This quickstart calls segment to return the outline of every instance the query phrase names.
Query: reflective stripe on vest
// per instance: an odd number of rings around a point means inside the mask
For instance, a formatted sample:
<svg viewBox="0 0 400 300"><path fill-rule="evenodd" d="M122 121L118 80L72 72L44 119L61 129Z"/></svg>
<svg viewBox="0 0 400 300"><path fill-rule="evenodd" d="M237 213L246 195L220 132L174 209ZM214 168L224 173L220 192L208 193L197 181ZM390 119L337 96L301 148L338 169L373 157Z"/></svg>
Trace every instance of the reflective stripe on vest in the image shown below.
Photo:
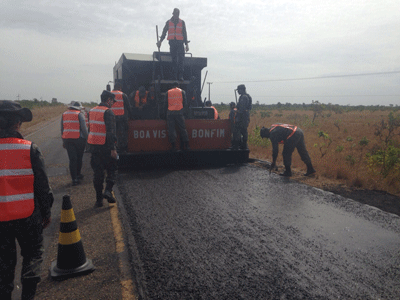
<svg viewBox="0 0 400 300"><path fill-rule="evenodd" d="M95 145L104 145L106 141L106 127L104 119L104 114L105 112L108 108L104 106L99 106L95 107L89 111L89 127L90 129L87 142L90 144Z"/></svg>
<svg viewBox="0 0 400 300"><path fill-rule="evenodd" d="M80 112L76 110L69 110L65 112L64 112L62 116L63 122L63 131L62 138L65 139L78 139L80 136L80 129L79 114Z"/></svg>
<svg viewBox="0 0 400 300"><path fill-rule="evenodd" d="M168 94L168 110L173 111L177 111L182 109L183 107L183 103L182 90L178 88L173 88L167 92Z"/></svg>
<svg viewBox="0 0 400 300"><path fill-rule="evenodd" d="M114 112L115 116L119 116L124 115L124 109L123 94L122 92L117 90L114 90L110 92L114 94L115 94L115 99L116 101L111 108L112 111Z"/></svg>
<svg viewBox="0 0 400 300"><path fill-rule="evenodd" d="M292 130L292 131L288 137L287 136L286 140L290 138L296 131L297 130L297 126L292 125L288 124L273 124L271 127L270 132L277 127L281 127ZM284 140L283 140L278 143L282 144L284 143Z"/></svg>
<svg viewBox="0 0 400 300"><path fill-rule="evenodd" d="M175 24L171 21L169 21L169 25L168 34L167 40L172 40L174 39L179 40L183 40L183 33L182 35L183 24L181 19L180 19L175 28Z"/></svg>
<svg viewBox="0 0 400 300"><path fill-rule="evenodd" d="M148 90L147 92L146 90L146 95L140 99L139 98L139 91L136 91L135 98L134 97L135 107L138 107L147 103Z"/></svg>
<svg viewBox="0 0 400 300"><path fill-rule="evenodd" d="M4 138L0 140L0 222L21 219L31 216L34 210L34 176L31 163L30 151L32 142L17 138Z"/></svg>

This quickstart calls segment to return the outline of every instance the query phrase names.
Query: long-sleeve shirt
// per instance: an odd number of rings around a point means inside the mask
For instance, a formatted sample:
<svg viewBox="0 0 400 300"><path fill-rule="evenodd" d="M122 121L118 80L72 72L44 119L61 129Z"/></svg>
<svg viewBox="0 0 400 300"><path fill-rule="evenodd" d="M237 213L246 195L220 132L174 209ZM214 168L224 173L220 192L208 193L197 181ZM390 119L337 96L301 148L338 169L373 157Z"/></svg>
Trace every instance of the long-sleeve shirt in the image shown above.
<svg viewBox="0 0 400 300"><path fill-rule="evenodd" d="M48 177L45 168L44 159L40 149L36 144L32 143L31 146L30 153L32 169L34 174L34 195L35 211L39 210L41 215L43 219L49 219L51 215L51 208L53 204L54 200L54 196L51 187L50 188ZM16 138L23 139L23 137L20 133L16 131L6 130L0 130L0 138Z"/></svg>
<svg viewBox="0 0 400 300"><path fill-rule="evenodd" d="M271 142L273 150L272 157L273 157L273 161L276 161L279 151L279 143L286 140L289 135L292 134L293 131L287 128L282 127L280 126L276 126L271 132L270 130L270 134L269 138Z"/></svg>
<svg viewBox="0 0 400 300"><path fill-rule="evenodd" d="M93 153L104 152L110 152L111 154L111 150L116 150L117 137L116 134L116 125L115 116L111 109L109 109L104 112L104 120L106 127L106 141L104 145L93 145L89 144L89 152ZM107 105L101 103L99 106L105 106Z"/></svg>
<svg viewBox="0 0 400 300"><path fill-rule="evenodd" d="M163 30L162 34L160 38L160 42L162 42L165 38L169 28L169 22L171 21L176 25L179 21L179 19L177 19L171 18L170 20L166 21L166 23L163 29ZM186 27L185 23L182 19L182 30L183 40L182 42L186 45L188 44Z"/></svg>

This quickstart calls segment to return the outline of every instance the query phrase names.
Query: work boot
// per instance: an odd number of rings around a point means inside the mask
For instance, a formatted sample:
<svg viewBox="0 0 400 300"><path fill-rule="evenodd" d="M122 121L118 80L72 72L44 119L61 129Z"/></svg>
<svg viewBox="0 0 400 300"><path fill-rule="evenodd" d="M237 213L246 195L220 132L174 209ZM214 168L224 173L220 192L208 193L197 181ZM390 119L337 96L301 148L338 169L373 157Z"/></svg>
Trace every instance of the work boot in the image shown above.
<svg viewBox="0 0 400 300"><path fill-rule="evenodd" d="M83 174L79 174L77 177L78 180L83 180L84 176Z"/></svg>
<svg viewBox="0 0 400 300"><path fill-rule="evenodd" d="M187 141L188 142L184 142L184 149L186 150L190 150L189 142Z"/></svg>
<svg viewBox="0 0 400 300"><path fill-rule="evenodd" d="M72 186L76 186L80 184L78 183L80 183L78 179L73 179L72 184Z"/></svg>
<svg viewBox="0 0 400 300"><path fill-rule="evenodd" d="M289 166L285 166L285 171L279 175L286 177L290 177L292 176L291 167Z"/></svg>
<svg viewBox="0 0 400 300"><path fill-rule="evenodd" d="M103 196L102 192L96 192L96 202L94 206L95 208L100 207L104 206L103 205Z"/></svg>
<svg viewBox="0 0 400 300"><path fill-rule="evenodd" d="M107 199L108 203L116 203L116 199L113 191L111 189L111 191L106 189L104 192L103 197Z"/></svg>
<svg viewBox="0 0 400 300"><path fill-rule="evenodd" d="M33 300L36 292L37 287L37 283L27 283L22 285L22 292L21 299L24 300Z"/></svg>
<svg viewBox="0 0 400 300"><path fill-rule="evenodd" d="M307 165L307 171L304 175L303 173L303 176L308 176L313 174L317 172L316 171L313 167L311 163Z"/></svg>

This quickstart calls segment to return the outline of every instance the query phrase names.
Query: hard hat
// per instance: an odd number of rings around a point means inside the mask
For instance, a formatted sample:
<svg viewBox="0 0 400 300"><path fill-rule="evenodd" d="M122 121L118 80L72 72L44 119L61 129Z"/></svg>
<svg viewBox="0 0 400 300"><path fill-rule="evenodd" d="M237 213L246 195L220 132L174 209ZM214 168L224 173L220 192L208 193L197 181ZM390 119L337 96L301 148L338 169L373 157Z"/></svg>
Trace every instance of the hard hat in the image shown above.
<svg viewBox="0 0 400 300"><path fill-rule="evenodd" d="M7 100L0 100L0 114L9 116L15 116L17 115L21 117L21 121L24 122L30 122L32 119L32 113L30 109L26 108L22 108L20 104L19 103Z"/></svg>
<svg viewBox="0 0 400 300"><path fill-rule="evenodd" d="M238 84L237 90L245 90L246 88L244 84L240 84L239 86Z"/></svg>
<svg viewBox="0 0 400 300"><path fill-rule="evenodd" d="M81 110L83 108L80 103L81 102L75 101L74 103L73 101L69 107L71 109Z"/></svg>
<svg viewBox="0 0 400 300"><path fill-rule="evenodd" d="M101 101L104 102L108 100L108 98L112 98L115 102L115 94L112 93L106 90L103 90L103 91L100 97L101 97Z"/></svg>

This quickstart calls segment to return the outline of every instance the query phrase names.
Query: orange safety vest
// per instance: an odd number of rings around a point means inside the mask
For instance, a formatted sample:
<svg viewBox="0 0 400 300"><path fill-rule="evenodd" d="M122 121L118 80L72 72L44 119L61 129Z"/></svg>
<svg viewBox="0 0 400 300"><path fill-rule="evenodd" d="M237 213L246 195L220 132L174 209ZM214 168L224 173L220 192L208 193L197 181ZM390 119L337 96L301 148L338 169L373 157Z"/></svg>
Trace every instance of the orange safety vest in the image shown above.
<svg viewBox="0 0 400 300"><path fill-rule="evenodd" d="M183 109L183 101L182 90L178 88L173 88L167 92L168 94L168 110L173 111L178 111L182 109Z"/></svg>
<svg viewBox="0 0 400 300"><path fill-rule="evenodd" d="M169 24L168 35L167 40L172 40L174 39L179 40L183 40L183 36L182 31L183 27L183 23L181 19L180 18L175 28L175 25L170 19Z"/></svg>
<svg viewBox="0 0 400 300"><path fill-rule="evenodd" d="M286 140L290 138L295 132L297 130L297 126L292 125L288 124L273 124L271 127L270 132L277 127L281 127L292 130L292 131L288 137L287 136ZM283 144L284 142L284 140L283 140L279 142L279 144Z"/></svg>
<svg viewBox="0 0 400 300"><path fill-rule="evenodd" d="M146 93L145 98L139 98L139 91L136 91L135 98L134 97L135 107L138 107L147 103L148 90L147 92L146 90Z"/></svg>
<svg viewBox="0 0 400 300"><path fill-rule="evenodd" d="M104 145L106 141L106 127L104 119L104 114L107 109L108 111L108 108L104 106L99 106L92 108L89 112L89 123L90 129L87 142L90 144L95 145Z"/></svg>
<svg viewBox="0 0 400 300"><path fill-rule="evenodd" d="M214 109L214 119L217 120L218 118L218 113L217 109L213 106L210 107Z"/></svg>
<svg viewBox="0 0 400 300"><path fill-rule="evenodd" d="M124 115L124 107L123 96L123 92L116 90L114 90L110 92L114 94L115 94L115 99L116 101L111 108L112 111L114 112L115 116L119 116Z"/></svg>
<svg viewBox="0 0 400 300"><path fill-rule="evenodd" d="M30 153L32 142L23 139L15 138L2 138L0 141L0 222L21 219L31 216L34 210L34 174L32 169Z"/></svg>
<svg viewBox="0 0 400 300"><path fill-rule="evenodd" d="M63 113L62 117L63 121L63 131L62 138L65 139L78 139L80 136L80 128L79 115L80 111L70 109L70 110L67 111Z"/></svg>

